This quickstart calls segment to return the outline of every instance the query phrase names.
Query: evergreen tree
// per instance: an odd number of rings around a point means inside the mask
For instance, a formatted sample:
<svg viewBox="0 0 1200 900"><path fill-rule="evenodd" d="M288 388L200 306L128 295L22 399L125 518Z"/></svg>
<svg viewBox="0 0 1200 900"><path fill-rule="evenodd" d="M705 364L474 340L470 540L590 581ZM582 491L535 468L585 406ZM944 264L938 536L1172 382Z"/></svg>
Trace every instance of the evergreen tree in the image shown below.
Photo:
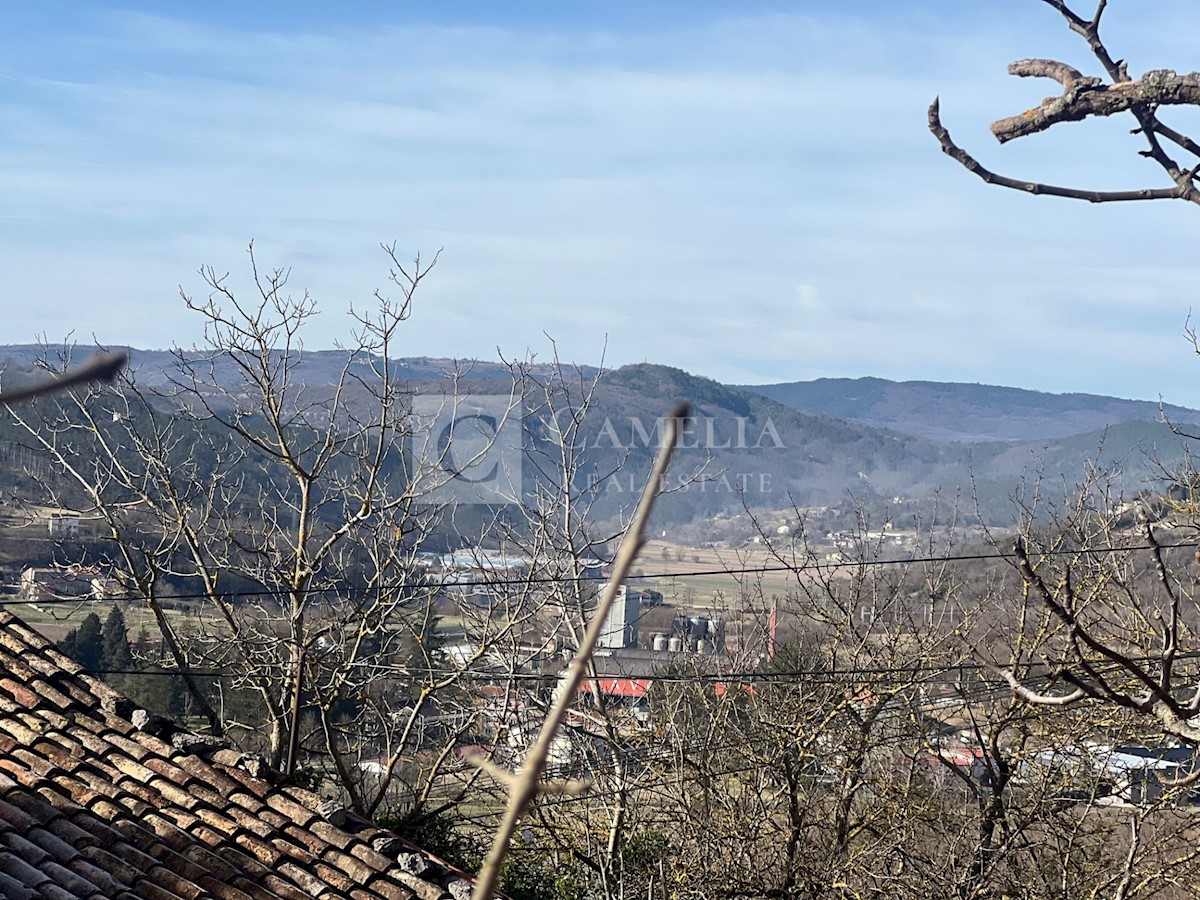
<svg viewBox="0 0 1200 900"><path fill-rule="evenodd" d="M108 670L128 671L136 667L130 648L128 632L123 614L118 605L114 604L103 625L101 667Z"/></svg>
<svg viewBox="0 0 1200 900"><path fill-rule="evenodd" d="M73 658L88 671L94 671L101 668L104 653L102 629L99 617L93 613L89 613L78 628L70 631L58 645L60 650Z"/></svg>
<svg viewBox="0 0 1200 900"><path fill-rule="evenodd" d="M186 693L182 681L177 672L170 672L157 667L150 667L137 677L126 679L131 682L129 693L130 697L150 711L177 720L182 719L186 712Z"/></svg>
<svg viewBox="0 0 1200 900"><path fill-rule="evenodd" d="M78 628L69 631L57 644L57 649L74 660L76 657L76 649L78 634Z"/></svg>

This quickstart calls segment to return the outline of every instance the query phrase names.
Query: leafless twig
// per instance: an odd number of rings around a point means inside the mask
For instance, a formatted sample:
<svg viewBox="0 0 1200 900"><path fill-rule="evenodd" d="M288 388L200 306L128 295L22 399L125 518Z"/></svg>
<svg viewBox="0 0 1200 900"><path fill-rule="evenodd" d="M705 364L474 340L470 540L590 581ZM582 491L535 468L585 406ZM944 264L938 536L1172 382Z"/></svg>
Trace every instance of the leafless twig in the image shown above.
<svg viewBox="0 0 1200 900"><path fill-rule="evenodd" d="M557 693L536 740L525 759L519 774L505 780L509 787L506 811L477 879L473 896L477 900L493 897L503 862L520 818L539 794L546 790L539 782L546 765L551 745L575 697L603 628L608 611L644 544L644 529L688 412L687 404L679 404L668 417L662 441L651 472L631 521L625 532L615 559L611 576L580 644L577 654L558 685Z"/></svg>

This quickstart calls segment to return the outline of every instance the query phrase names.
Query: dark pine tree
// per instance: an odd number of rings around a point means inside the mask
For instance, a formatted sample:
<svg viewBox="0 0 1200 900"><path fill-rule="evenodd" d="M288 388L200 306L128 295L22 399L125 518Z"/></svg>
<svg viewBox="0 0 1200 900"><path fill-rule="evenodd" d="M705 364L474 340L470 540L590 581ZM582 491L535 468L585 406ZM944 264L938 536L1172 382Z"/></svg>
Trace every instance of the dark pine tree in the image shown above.
<svg viewBox="0 0 1200 900"><path fill-rule="evenodd" d="M57 646L60 650L73 658L88 671L95 671L101 668L104 652L101 621L95 613L89 613L78 628L69 632Z"/></svg>
<svg viewBox="0 0 1200 900"><path fill-rule="evenodd" d="M123 614L119 606L114 604L105 620L102 631L102 646L101 667L106 670L129 671L136 667L130 648L128 632Z"/></svg>

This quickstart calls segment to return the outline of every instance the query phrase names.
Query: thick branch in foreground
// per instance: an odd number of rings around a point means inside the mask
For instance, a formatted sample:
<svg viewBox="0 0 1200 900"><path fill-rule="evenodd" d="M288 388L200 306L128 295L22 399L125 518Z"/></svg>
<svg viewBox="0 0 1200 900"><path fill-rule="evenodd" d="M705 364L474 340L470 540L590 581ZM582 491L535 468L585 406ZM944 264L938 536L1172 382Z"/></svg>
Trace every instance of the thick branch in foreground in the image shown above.
<svg viewBox="0 0 1200 900"><path fill-rule="evenodd" d="M48 396L93 383L111 383L128 362L128 354L123 351L95 355L76 368L51 381L25 388L15 389L0 393L0 406L6 406Z"/></svg>
<svg viewBox="0 0 1200 900"><path fill-rule="evenodd" d="M1014 116L998 120L989 127L1000 143L1043 131L1062 122L1080 121L1089 117L1105 117L1131 110L1138 106L1149 107L1172 105L1200 105L1200 72L1180 75L1171 70L1154 70L1146 72L1140 79L1106 85L1098 78L1084 76L1072 67L1058 61L1043 59L1027 59L1013 62L1007 67L1010 74L1020 77L1045 77L1054 79L1064 86L1061 96L1046 98L1041 105Z"/></svg>
<svg viewBox="0 0 1200 900"><path fill-rule="evenodd" d="M628 575L645 541L644 533L651 509L659 492L679 435L688 414L687 404L680 404L668 417L662 441L648 480L616 555L610 579L600 598L573 660L559 683L555 697L536 741L524 760L518 775L503 779L508 783L509 795L505 813L495 835L491 849L480 870L473 894L474 900L490 900L494 895L501 867L520 819L538 795L547 791L539 782L545 769L551 745L582 682L610 609L621 586Z"/></svg>

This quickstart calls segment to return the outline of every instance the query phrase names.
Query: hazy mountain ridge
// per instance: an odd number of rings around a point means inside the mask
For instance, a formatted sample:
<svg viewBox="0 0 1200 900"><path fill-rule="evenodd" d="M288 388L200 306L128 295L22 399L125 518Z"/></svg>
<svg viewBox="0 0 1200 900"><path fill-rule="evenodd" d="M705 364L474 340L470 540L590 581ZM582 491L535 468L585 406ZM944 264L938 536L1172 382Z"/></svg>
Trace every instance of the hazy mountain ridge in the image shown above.
<svg viewBox="0 0 1200 900"><path fill-rule="evenodd" d="M151 388L167 384L166 374L178 358L173 350L131 348L120 345L97 347L82 344L69 348L69 355L62 353L63 345L19 344L0 346L0 366L24 373L35 368L40 360L48 356L52 364L59 365L65 357L75 366L97 352L124 350L130 354L129 369L138 383ZM512 367L500 362L424 357L393 358L390 363L393 374L398 378L447 382L455 377L468 381L491 380L511 380ZM344 370L355 372L368 368L372 361L364 352L349 360L347 351L331 349L327 350L304 350L296 354L290 375L301 384L314 387L335 384ZM216 360L213 368L219 379L237 377L237 369L230 361ZM538 376L548 376L554 369L554 365L536 362L522 369ZM209 353L202 349L184 350L185 358L195 361L208 360ZM579 368L585 377L593 377L598 370L594 367L584 366Z"/></svg>
<svg viewBox="0 0 1200 900"><path fill-rule="evenodd" d="M758 388L737 388L666 366L639 363L602 374L579 436L582 483L593 473L608 473L621 464L619 478L596 492L596 513L611 517L632 506L653 454L657 423L680 398L692 403L693 426L672 467L672 477L697 476L686 488L666 495L655 514L666 524L752 508L839 505L850 499L881 504L969 494L989 522L1011 520L1011 497L1021 481L1044 475L1060 486L1080 481L1090 461L1113 474L1124 493L1132 495L1183 458L1186 441L1159 422L1157 404L1088 395L1045 395L1014 389L918 382L898 384L877 379L845 379L776 386L795 401L809 395L808 412L786 405ZM513 379L503 364L416 358L392 360L393 369L415 393L444 391L457 371L464 391L504 393ZM344 351L307 351L292 371L309 396L327 396L347 361ZM136 380L147 387L165 384L173 357L168 351L131 351ZM553 451L553 436L543 410L531 401L525 413L526 452ZM40 348L0 346L0 362L25 373ZM570 394L576 402L597 370L569 374ZM1179 421L1200 421L1196 411L1168 408ZM1091 427L1060 436L1064 421L1088 423ZM536 380L551 378L554 368L545 364L531 369ZM217 364L218 379L235 376L232 365ZM1115 421L1123 415L1152 412L1144 420ZM1034 435L1027 440L997 439L994 434ZM958 432L948 429L945 409L952 409ZM855 419L888 419L890 429ZM966 433L992 435L988 440L963 440ZM350 361L352 368L368 366L366 357Z"/></svg>
<svg viewBox="0 0 1200 900"><path fill-rule="evenodd" d="M1164 414L1170 422L1193 424L1200 422L1200 412L1178 406L1081 393L1053 394L1022 389L978 384L914 381L896 382L866 376L862 378L827 378L804 382L742 386L743 390L757 393L804 412L829 415L861 424L889 428L942 441L1015 441L1064 438L1131 421L1161 421Z"/></svg>
<svg viewBox="0 0 1200 900"><path fill-rule="evenodd" d="M795 410L768 397L663 366L641 364L616 370L603 378L597 413L612 403L619 412L662 415L674 399L690 399L698 424L713 417L718 435L728 434L737 418L744 417L749 434L759 434L769 420L784 446L712 449L710 465L734 475L768 473L771 490L755 499L748 490L744 498L755 505L785 507L791 499L801 506L844 503L849 497L886 502L896 497L915 498L970 496L990 522L1007 522L1012 516L1011 498L1021 482L1045 477L1063 488L1081 480L1089 466L1110 473L1118 490L1132 496L1182 460L1187 442L1162 422L1144 421L1121 422L1064 437L1014 441L948 441ZM677 453L677 466L695 465L704 453L696 450ZM709 511L710 503L693 499L696 515ZM673 497L664 499L664 508L681 501ZM1131 401L1120 401L1117 408L1124 410Z"/></svg>

